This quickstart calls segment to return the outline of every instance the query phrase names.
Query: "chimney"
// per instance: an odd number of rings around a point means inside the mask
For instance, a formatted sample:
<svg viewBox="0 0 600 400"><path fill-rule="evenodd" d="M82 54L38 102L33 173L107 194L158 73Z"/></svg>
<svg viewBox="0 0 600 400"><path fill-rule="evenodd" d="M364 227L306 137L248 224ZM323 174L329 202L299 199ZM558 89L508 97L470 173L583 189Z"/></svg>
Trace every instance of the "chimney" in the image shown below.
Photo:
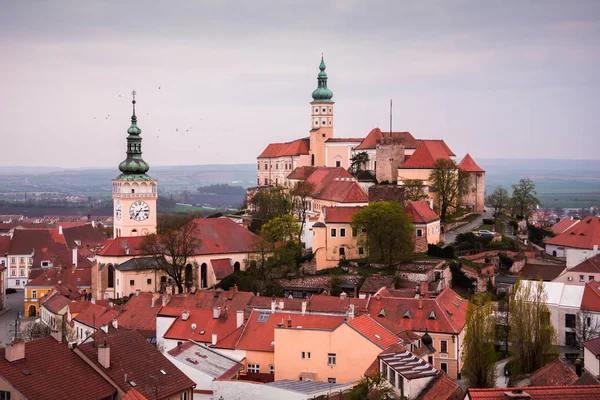
<svg viewBox="0 0 600 400"><path fill-rule="evenodd" d="M307 310L307 302L308 301L304 300L302 302L302 315L305 315Z"/></svg>
<svg viewBox="0 0 600 400"><path fill-rule="evenodd" d="M118 323L117 319L113 319L112 322L112 324L113 328L118 330Z"/></svg>
<svg viewBox="0 0 600 400"><path fill-rule="evenodd" d="M78 264L78 256L77 249L76 247L72 249L72 263L76 268Z"/></svg>
<svg viewBox="0 0 600 400"><path fill-rule="evenodd" d="M240 328L243 324L244 320L244 311L237 311L236 316L237 316L236 323L236 328Z"/></svg>
<svg viewBox="0 0 600 400"><path fill-rule="evenodd" d="M520 389L512 389L514 390L504 392L504 399L509 400L527 400L532 399L530 395L519 388Z"/></svg>
<svg viewBox="0 0 600 400"><path fill-rule="evenodd" d="M216 345L218 336L217 337L217 333L213 333L212 336L212 342L211 340L212 345Z"/></svg>
<svg viewBox="0 0 600 400"><path fill-rule="evenodd" d="M282 310L284 309L284 302L283 300L279 300L279 309Z"/></svg>
<svg viewBox="0 0 600 400"><path fill-rule="evenodd" d="M234 284L233 288L234 292L234 293L238 293L238 288L237 284Z"/></svg>
<svg viewBox="0 0 600 400"><path fill-rule="evenodd" d="M95 221L93 220L92 219L91 224L93 228L97 227L95 225Z"/></svg>
<svg viewBox="0 0 600 400"><path fill-rule="evenodd" d="M348 319L353 319L355 315L355 308L354 304L350 304L349 306L348 313Z"/></svg>
<svg viewBox="0 0 600 400"><path fill-rule="evenodd" d="M341 292L343 293L340 293L340 298L341 300L345 300L347 298L347 294L345 292Z"/></svg>
<svg viewBox="0 0 600 400"><path fill-rule="evenodd" d="M288 316L287 325L288 328L291 328L292 326L292 321L291 316Z"/></svg>
<svg viewBox="0 0 600 400"><path fill-rule="evenodd" d="M102 367L106 369L110 368L110 347L104 341L104 344L99 346L98 347L98 362Z"/></svg>
<svg viewBox="0 0 600 400"><path fill-rule="evenodd" d="M141 289L135 289L135 296L139 296L140 292L141 292Z"/></svg>
<svg viewBox="0 0 600 400"><path fill-rule="evenodd" d="M109 328L107 324L102 324L104 325L101 325L100 329L101 327L101 329L104 333L108 333L108 330Z"/></svg>
<svg viewBox="0 0 600 400"><path fill-rule="evenodd" d="M166 294L171 295L173 294L173 290L172 286L167 286L166 289Z"/></svg>
<svg viewBox="0 0 600 400"><path fill-rule="evenodd" d="M96 299L95 298L91 298L91 303L94 304L96 303Z"/></svg>
<svg viewBox="0 0 600 400"><path fill-rule="evenodd" d="M220 311L221 311L220 307L214 307L213 310L213 319L218 319L220 316Z"/></svg>
<svg viewBox="0 0 600 400"><path fill-rule="evenodd" d="M170 294L164 294L162 297L162 305L163 307L167 306L167 305L170 301Z"/></svg>
<svg viewBox="0 0 600 400"><path fill-rule="evenodd" d="M6 346L5 351L5 359L9 362L25 359L25 342L21 340L16 340Z"/></svg>
<svg viewBox="0 0 600 400"><path fill-rule="evenodd" d="M228 299L233 299L234 295L234 289L235 288L231 287L229 289L228 295Z"/></svg>
<svg viewBox="0 0 600 400"><path fill-rule="evenodd" d="M581 359L577 359L575 363L575 367L576 373L578 377L581 377L582 373L582 363Z"/></svg>
<svg viewBox="0 0 600 400"><path fill-rule="evenodd" d="M276 307L276 301L273 299L271 302L271 313L275 313Z"/></svg>
<svg viewBox="0 0 600 400"><path fill-rule="evenodd" d="M182 321L187 321L189 317L189 312L185 310L182 313Z"/></svg>
<svg viewBox="0 0 600 400"><path fill-rule="evenodd" d="M419 298L418 307L419 310L422 310L423 309L422 298Z"/></svg>
<svg viewBox="0 0 600 400"><path fill-rule="evenodd" d="M174 294L177 295L179 294L179 288L180 287L176 286L174 288Z"/></svg>
<svg viewBox="0 0 600 400"><path fill-rule="evenodd" d="M158 301L161 297L162 296L158 293L153 293L152 297L152 301L151 306L153 308L155 307Z"/></svg>
<svg viewBox="0 0 600 400"><path fill-rule="evenodd" d="M62 235L63 235L63 232L62 225L59 225L58 229L59 227L59 234Z"/></svg>

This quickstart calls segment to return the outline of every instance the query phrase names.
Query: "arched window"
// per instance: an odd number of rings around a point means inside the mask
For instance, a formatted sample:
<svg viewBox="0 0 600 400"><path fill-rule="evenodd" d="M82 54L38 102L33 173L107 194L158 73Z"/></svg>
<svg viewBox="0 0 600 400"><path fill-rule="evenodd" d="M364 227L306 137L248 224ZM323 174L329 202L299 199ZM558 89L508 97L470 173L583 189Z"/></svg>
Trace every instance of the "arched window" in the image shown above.
<svg viewBox="0 0 600 400"><path fill-rule="evenodd" d="M107 287L110 288L114 288L114 268L112 264L109 264L108 267L108 282Z"/></svg>
<svg viewBox="0 0 600 400"><path fill-rule="evenodd" d="M137 230L135 229L134 228L131 232L131 236L137 236Z"/></svg>
<svg viewBox="0 0 600 400"><path fill-rule="evenodd" d="M241 271L240 270L240 266L241 267L239 262L235 262L234 265L234 273L237 272Z"/></svg>
<svg viewBox="0 0 600 400"><path fill-rule="evenodd" d="M200 276L201 280L201 287L204 288L208 287L207 282L207 264L203 262L200 268L201 270Z"/></svg>
<svg viewBox="0 0 600 400"><path fill-rule="evenodd" d="M187 264L185 270L185 284L187 288L190 288L193 284L193 268L191 264Z"/></svg>
<svg viewBox="0 0 600 400"><path fill-rule="evenodd" d="M311 155L311 165L314 166L315 164L315 159L314 155L315 154Z"/></svg>

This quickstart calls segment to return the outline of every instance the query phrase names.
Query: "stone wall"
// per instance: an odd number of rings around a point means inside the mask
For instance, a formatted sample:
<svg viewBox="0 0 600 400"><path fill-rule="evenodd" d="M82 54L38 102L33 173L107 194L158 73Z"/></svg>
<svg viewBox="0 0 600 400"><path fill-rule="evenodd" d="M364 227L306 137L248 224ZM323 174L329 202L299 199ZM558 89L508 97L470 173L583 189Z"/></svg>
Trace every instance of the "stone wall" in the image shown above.
<svg viewBox="0 0 600 400"><path fill-rule="evenodd" d="M469 183L467 193L463 196L461 205L466 207L467 203L472 202L474 205L473 211L480 213L484 211L485 189L485 172L469 172Z"/></svg>
<svg viewBox="0 0 600 400"><path fill-rule="evenodd" d="M404 202L404 187L396 185L371 185L368 189L369 202L382 201L396 201L401 204Z"/></svg>
<svg viewBox="0 0 600 400"><path fill-rule="evenodd" d="M402 139L397 138L386 137L378 139L376 146L376 178L378 182L386 181L391 182L397 182L398 167L404 162L405 154L405 150Z"/></svg>

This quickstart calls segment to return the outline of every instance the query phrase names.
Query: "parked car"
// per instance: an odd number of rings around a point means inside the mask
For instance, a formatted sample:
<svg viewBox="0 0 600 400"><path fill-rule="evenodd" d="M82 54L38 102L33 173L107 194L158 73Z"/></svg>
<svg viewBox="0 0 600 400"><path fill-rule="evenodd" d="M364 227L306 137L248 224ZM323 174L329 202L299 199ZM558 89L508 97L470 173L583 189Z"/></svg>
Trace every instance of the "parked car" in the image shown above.
<svg viewBox="0 0 600 400"><path fill-rule="evenodd" d="M494 236L494 233L488 230L479 230L478 233L479 235L490 236Z"/></svg>

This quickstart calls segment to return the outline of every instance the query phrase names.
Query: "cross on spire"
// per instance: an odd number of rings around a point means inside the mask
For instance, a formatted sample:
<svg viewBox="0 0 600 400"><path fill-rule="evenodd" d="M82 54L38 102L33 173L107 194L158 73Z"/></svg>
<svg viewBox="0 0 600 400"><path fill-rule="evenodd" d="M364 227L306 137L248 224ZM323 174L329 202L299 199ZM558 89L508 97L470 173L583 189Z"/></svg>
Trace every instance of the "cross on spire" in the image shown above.
<svg viewBox="0 0 600 400"><path fill-rule="evenodd" d="M131 92L132 96L133 112L133 116L135 116L135 109L136 99L135 101L136 91L134 90Z"/></svg>

